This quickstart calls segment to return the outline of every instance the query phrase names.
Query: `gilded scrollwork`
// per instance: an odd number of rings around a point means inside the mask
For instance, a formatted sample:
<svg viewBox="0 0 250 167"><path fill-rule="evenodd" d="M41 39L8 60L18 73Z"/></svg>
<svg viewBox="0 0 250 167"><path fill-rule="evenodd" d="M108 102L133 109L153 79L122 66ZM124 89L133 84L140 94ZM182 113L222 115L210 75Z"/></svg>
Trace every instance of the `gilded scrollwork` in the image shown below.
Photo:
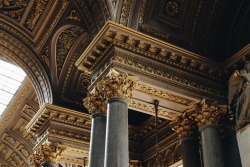
<svg viewBox="0 0 250 167"><path fill-rule="evenodd" d="M182 104L188 106L196 102L194 102L194 101L180 96L169 93L165 91L160 90L146 85L140 84L135 84L134 89L135 90L142 92L158 97L171 101Z"/></svg>
<svg viewBox="0 0 250 167"><path fill-rule="evenodd" d="M195 120L190 119L186 112L180 116L176 117L176 119L171 123L172 127L172 129L176 132L179 137L179 138L190 137L195 137L197 136L198 128L194 121Z"/></svg>
<svg viewBox="0 0 250 167"><path fill-rule="evenodd" d="M125 25L123 26L127 26L129 21L130 11L132 4L132 0L124 0L120 19L120 24Z"/></svg>
<svg viewBox="0 0 250 167"><path fill-rule="evenodd" d="M196 121L197 125L200 127L211 124L220 125L222 116L227 112L227 106L225 105L220 105L216 103L210 103L203 99L200 103L194 104L191 108L186 111L189 116L193 118L192 119Z"/></svg>
<svg viewBox="0 0 250 167"><path fill-rule="evenodd" d="M0 13L2 13L16 20L16 21L20 21L22 16L29 1L30 0L20 0L16 1L6 0L0 0Z"/></svg>
<svg viewBox="0 0 250 167"><path fill-rule="evenodd" d="M57 48L57 54L56 58L58 74L60 74L61 71L66 58L71 48L71 47L75 41L84 31L84 29L80 27L70 27L61 33L58 38L57 43L56 50Z"/></svg>
<svg viewBox="0 0 250 167"><path fill-rule="evenodd" d="M34 28L37 22L44 10L48 2L48 0L36 0L25 22L25 26L30 30L32 31Z"/></svg>
<svg viewBox="0 0 250 167"><path fill-rule="evenodd" d="M56 143L50 142L46 142L46 143L42 145L37 148L35 153L34 154L30 156L30 163L33 167L37 167L43 162L47 162L58 163L60 160L62 155L66 149L66 146L60 144L55 142Z"/></svg>
<svg viewBox="0 0 250 167"><path fill-rule="evenodd" d="M130 100L132 96L132 91L136 81L139 79L135 76L131 76L126 73L119 72L113 69L110 69L109 73L101 80L98 82L96 84L92 90L88 95L83 101L84 104L87 109L88 107L88 109L90 113L94 113L98 112L102 113L106 112L106 100L113 97L121 97Z"/></svg>

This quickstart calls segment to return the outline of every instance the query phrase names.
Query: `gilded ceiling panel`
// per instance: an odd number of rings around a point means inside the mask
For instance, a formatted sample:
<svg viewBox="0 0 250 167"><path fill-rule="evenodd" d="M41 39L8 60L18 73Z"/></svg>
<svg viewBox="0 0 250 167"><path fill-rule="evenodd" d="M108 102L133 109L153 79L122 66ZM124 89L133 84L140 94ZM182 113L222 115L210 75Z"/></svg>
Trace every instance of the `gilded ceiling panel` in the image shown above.
<svg viewBox="0 0 250 167"><path fill-rule="evenodd" d="M17 21L20 21L29 2L29 0L9 1L11 0L4 0L0 2L0 13L4 14Z"/></svg>
<svg viewBox="0 0 250 167"><path fill-rule="evenodd" d="M84 29L80 27L73 27L69 28L64 31L59 35L56 46L57 50L56 60L58 73L59 75L61 71L66 58L73 44L77 38L78 37L84 32Z"/></svg>

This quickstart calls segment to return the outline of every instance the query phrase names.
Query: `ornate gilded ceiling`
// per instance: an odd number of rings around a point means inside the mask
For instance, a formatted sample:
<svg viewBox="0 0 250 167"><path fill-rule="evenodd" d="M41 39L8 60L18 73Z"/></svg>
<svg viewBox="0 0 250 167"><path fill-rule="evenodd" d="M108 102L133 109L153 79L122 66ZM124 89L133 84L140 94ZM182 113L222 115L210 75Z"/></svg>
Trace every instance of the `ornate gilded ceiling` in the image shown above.
<svg viewBox="0 0 250 167"><path fill-rule="evenodd" d="M37 95L40 106L45 103L52 103L66 108L70 108L87 113L82 104L82 99L86 96L91 80L91 75L76 68L75 63L108 20L130 28L124 33L119 33L119 29L110 33L104 44L99 44L96 50L92 52L95 58L101 55L102 49L115 46L137 54L144 54L145 58L158 62L160 66L152 67L152 63L146 63L142 64L129 60L126 52L119 52L116 62L138 70L147 70L147 74L157 76L164 82L170 83L170 79L178 82L181 88L178 94L163 90L149 88L142 84L137 87L137 93L143 94L148 91L153 96L172 102L178 99L180 104L185 108L195 100L182 95L202 92L212 98L226 101L227 87L227 80L232 71L242 65L242 57L249 53L250 45L246 46L250 41L249 2L245 0L233 1L211 0L207 1L203 0L156 0L67 0L21 0L17 1L0 1L0 58L17 64L24 69L31 81ZM153 114L153 106L133 100L133 109L141 111L147 109ZM22 148L22 143L17 143L14 148L13 156L26 156L19 153ZM0 158L0 162L6 166L11 160L7 157ZM0 148L9 147L5 139L12 137L10 132L2 139L6 142ZM147 35L138 39L130 37L136 35L138 31ZM171 151L167 150L163 156L167 159ZM20 124L27 123L27 119L22 119ZM158 45L152 45L157 37ZM12 152L5 155L12 156ZM177 149L174 145L172 150ZM18 162L18 157L14 162ZM166 70L160 73L162 69Z"/></svg>
<svg viewBox="0 0 250 167"><path fill-rule="evenodd" d="M246 44L248 35L243 30L248 27L246 20L248 11L246 2L234 2L234 5L219 0L207 1L162 0L158 1L144 0L135 1L129 0L100 0L82 1L78 0L72 1L65 0L61 1L39 0L22 0L20 1L3 1L0 7L0 25L2 33L2 57L7 57L23 67L32 80L39 98L41 104L45 102L80 106L82 97L86 92L86 88L88 84L89 76L78 71L73 64L89 43L107 21L111 20L171 43L194 52L202 56L218 61L224 61ZM193 60L186 60L186 57L175 55L170 52L170 58L174 61L178 61L189 68L194 64ZM203 68L214 76L222 72L213 63L209 63L213 68L199 65L199 68ZM29 56L25 57L11 49L10 45L17 46L21 46L19 52ZM229 46L231 41L238 42L237 46L233 49ZM241 21L241 27L235 27L236 23L231 20ZM239 42L240 34L244 34L244 41ZM244 19L235 19L240 16L244 16ZM244 9L237 13L237 9ZM217 33L223 30L224 34ZM220 44L216 41L225 41ZM225 28L222 23L227 23Z"/></svg>

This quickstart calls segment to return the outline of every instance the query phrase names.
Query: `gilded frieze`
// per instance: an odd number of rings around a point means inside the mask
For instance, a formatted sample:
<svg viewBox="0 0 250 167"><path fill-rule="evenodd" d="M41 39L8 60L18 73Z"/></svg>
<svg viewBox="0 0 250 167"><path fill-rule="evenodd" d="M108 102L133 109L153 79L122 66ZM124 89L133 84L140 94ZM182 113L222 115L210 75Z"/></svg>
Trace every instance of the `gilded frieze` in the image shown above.
<svg viewBox="0 0 250 167"><path fill-rule="evenodd" d="M58 38L56 47L57 53L56 58L58 74L59 75L61 71L66 58L72 46L75 41L84 31L85 30L80 27L72 27L67 29L60 34Z"/></svg>
<svg viewBox="0 0 250 167"><path fill-rule="evenodd" d="M120 24L126 26L128 25L129 21L131 8L132 4L132 0L124 0L123 3L123 5L120 18Z"/></svg>
<svg viewBox="0 0 250 167"><path fill-rule="evenodd" d="M141 103L143 102L137 101L132 99L130 103L129 102L129 107L133 108L133 109L147 112L152 115L155 114L155 110L153 105L149 104ZM160 117L161 116L171 120L175 119L179 114L165 109L159 109L158 113Z"/></svg>
<svg viewBox="0 0 250 167"><path fill-rule="evenodd" d="M1 0L0 3L0 13L4 14L8 16L17 21L20 21L23 14L29 2L29 0L23 0L13 1L5 0Z"/></svg>
<svg viewBox="0 0 250 167"><path fill-rule="evenodd" d="M35 0L35 1L29 14L25 22L24 26L28 28L28 29L32 31L34 28L37 22L44 10L47 5L48 1L49 0Z"/></svg>
<svg viewBox="0 0 250 167"><path fill-rule="evenodd" d="M134 89L135 90L152 95L153 96L154 96L165 99L166 100L172 101L178 103L188 106L190 106L190 105L195 103L195 101L189 99L176 95L169 93L165 91L160 90L152 87L141 84L135 84Z"/></svg>

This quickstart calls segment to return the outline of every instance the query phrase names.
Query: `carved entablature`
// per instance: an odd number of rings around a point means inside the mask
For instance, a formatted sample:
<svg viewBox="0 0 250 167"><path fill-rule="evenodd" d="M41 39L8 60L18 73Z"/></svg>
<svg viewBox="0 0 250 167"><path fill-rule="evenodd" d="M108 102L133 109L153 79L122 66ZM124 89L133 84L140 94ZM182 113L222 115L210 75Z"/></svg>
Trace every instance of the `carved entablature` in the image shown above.
<svg viewBox="0 0 250 167"><path fill-rule="evenodd" d="M81 113L76 111L56 106L55 105L45 104L40 109L34 116L31 120L26 127L27 131L32 133L37 137L38 145L45 140L50 138L57 139L57 141L71 145L73 147L77 147L81 144L85 144L89 142L90 132L90 119L88 114Z"/></svg>
<svg viewBox="0 0 250 167"><path fill-rule="evenodd" d="M148 77L156 78L159 80L164 80L164 82L173 86L177 86L186 90L186 88L193 89L190 92L194 93L194 88L197 93L197 95L205 93L209 98L221 101L225 101L225 90L221 83L221 72L220 74L221 68L218 63L212 62L212 61L180 48L174 47L169 44L133 30L111 22L108 22L96 37L75 64L78 68L86 73L93 75L92 82L99 76L101 76L104 71L113 66L117 66L133 73L139 73ZM200 77L204 75L205 79Z"/></svg>

